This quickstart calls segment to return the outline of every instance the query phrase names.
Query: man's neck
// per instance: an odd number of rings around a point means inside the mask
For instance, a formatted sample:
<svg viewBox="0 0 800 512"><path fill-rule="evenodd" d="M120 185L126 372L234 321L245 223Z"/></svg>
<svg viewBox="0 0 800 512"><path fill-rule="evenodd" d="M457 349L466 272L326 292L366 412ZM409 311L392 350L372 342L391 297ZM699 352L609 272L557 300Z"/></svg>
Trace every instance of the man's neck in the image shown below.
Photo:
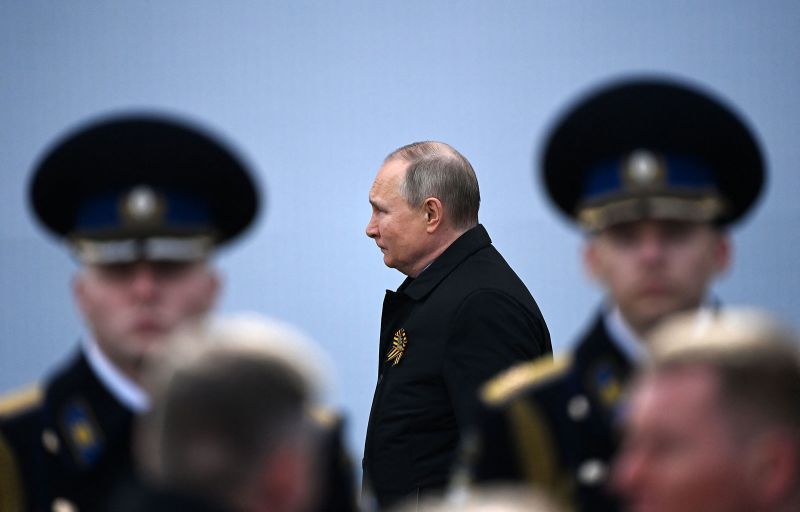
<svg viewBox="0 0 800 512"><path fill-rule="evenodd" d="M605 312L605 324L608 332L617 347L632 361L639 362L644 361L647 357L647 352L642 342L642 338L634 328L628 323L619 307L615 306Z"/></svg>
<svg viewBox="0 0 800 512"><path fill-rule="evenodd" d="M408 274L409 277L416 278L426 269L454 243L459 238L467 231L472 228L460 229L452 227L447 228L442 228L434 235L435 237L431 244L432 248L414 269L413 273Z"/></svg>
<svg viewBox="0 0 800 512"><path fill-rule="evenodd" d="M99 380L114 397L127 408L135 412L145 412L149 407L149 399L139 383L127 371L123 371L108 358L93 339L88 339L83 345L83 350L89 365Z"/></svg>

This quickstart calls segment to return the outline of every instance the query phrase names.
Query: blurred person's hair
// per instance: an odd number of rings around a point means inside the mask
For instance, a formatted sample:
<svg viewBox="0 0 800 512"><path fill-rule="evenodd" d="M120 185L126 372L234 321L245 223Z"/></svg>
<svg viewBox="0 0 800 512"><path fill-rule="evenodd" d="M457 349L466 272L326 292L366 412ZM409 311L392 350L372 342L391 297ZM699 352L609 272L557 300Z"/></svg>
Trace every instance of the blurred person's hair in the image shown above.
<svg viewBox="0 0 800 512"><path fill-rule="evenodd" d="M153 358L144 382L153 400L152 410L144 418L139 430L140 456L144 476L162 486L196 496L207 497L221 504L239 504L252 490L267 463L283 450L308 458L316 446L317 432L309 416L319 385L317 356L299 334L286 326L250 316L224 319L185 328L174 335L162 353Z"/></svg>
<svg viewBox="0 0 800 512"><path fill-rule="evenodd" d="M391 512L567 512L552 499L541 492L530 488L526 485L492 485L463 489L442 495L429 496L420 500L412 498L393 508Z"/></svg>

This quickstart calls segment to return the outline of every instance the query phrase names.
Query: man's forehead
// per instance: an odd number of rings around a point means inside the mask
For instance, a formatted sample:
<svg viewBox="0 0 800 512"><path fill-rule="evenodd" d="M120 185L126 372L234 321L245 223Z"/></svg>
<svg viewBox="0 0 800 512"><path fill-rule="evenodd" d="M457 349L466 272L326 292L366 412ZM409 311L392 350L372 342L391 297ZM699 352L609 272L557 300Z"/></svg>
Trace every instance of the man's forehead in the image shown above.
<svg viewBox="0 0 800 512"><path fill-rule="evenodd" d="M691 397L701 400L712 399L718 384L716 374L709 368L700 364L696 365L679 366L672 368L664 368L655 371L645 379L643 388L649 389L651 393L661 396L676 394L681 396L683 401Z"/></svg>
<svg viewBox="0 0 800 512"><path fill-rule="evenodd" d="M379 196L384 196L399 192L399 185L401 180L405 175L407 167L407 163L398 159L394 159L383 164L379 170L370 191L370 200Z"/></svg>
<svg viewBox="0 0 800 512"><path fill-rule="evenodd" d="M380 180L387 182L396 182L404 177L409 165L408 161L398 158L393 158L393 159L386 161L380 168L376 177L376 181Z"/></svg>

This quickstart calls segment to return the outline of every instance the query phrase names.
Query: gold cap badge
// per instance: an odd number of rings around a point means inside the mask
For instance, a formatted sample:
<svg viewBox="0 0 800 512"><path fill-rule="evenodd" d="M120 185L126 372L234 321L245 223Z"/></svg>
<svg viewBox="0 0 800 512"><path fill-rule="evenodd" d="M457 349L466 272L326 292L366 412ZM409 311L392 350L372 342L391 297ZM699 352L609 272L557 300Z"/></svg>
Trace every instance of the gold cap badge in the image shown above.
<svg viewBox="0 0 800 512"><path fill-rule="evenodd" d="M159 223L163 216L165 209L164 201L153 189L147 186L142 185L133 188L123 199L122 210L123 219L129 224L138 225Z"/></svg>
<svg viewBox="0 0 800 512"><path fill-rule="evenodd" d="M392 362L392 366L396 366L406 351L408 341L406 332L402 327L393 335L393 345L387 356L386 362Z"/></svg>
<svg viewBox="0 0 800 512"><path fill-rule="evenodd" d="M623 167L623 180L628 190L636 190L663 187L666 179L666 168L662 157L644 149L640 149L633 152L626 158Z"/></svg>

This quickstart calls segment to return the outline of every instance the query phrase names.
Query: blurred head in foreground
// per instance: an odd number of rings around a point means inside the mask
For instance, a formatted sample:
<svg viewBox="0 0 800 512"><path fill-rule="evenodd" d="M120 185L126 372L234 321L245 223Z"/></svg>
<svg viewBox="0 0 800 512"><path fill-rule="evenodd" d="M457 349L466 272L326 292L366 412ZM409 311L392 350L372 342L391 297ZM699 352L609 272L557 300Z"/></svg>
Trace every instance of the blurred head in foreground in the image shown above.
<svg viewBox="0 0 800 512"><path fill-rule="evenodd" d="M487 486L473 489L466 494L452 494L445 497L431 497L421 500L411 500L392 510L396 512L565 512L553 501L543 494L521 486Z"/></svg>
<svg viewBox="0 0 800 512"><path fill-rule="evenodd" d="M684 315L669 321L655 331L649 339L653 360L634 384L626 420L625 439L614 470L614 483L633 511L772 511L795 510L800 502L800 361L796 334L764 313L747 310L731 310L701 318L696 315Z"/></svg>
<svg viewBox="0 0 800 512"><path fill-rule="evenodd" d="M144 420L140 429L141 459L145 478L167 493L211 503L223 510L246 512L267 511L303 511L312 506L318 483L316 472L318 430L308 413L315 402L319 384L317 357L300 336L288 328L253 317L222 320L208 325L191 327L178 333L148 372L145 381L153 396L153 410Z"/></svg>

